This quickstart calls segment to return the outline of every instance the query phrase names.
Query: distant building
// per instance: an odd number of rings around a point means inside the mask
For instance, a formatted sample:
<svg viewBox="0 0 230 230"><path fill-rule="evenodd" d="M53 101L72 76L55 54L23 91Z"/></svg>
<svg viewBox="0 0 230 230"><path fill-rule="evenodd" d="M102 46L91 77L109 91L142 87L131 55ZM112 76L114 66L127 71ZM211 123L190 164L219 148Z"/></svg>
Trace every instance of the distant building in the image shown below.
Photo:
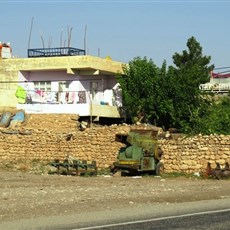
<svg viewBox="0 0 230 230"><path fill-rule="evenodd" d="M226 94L230 92L230 67L225 67L223 68L219 68L213 71L210 75L210 80L208 83L202 84L200 85L200 89L206 91L208 91L221 94Z"/></svg>

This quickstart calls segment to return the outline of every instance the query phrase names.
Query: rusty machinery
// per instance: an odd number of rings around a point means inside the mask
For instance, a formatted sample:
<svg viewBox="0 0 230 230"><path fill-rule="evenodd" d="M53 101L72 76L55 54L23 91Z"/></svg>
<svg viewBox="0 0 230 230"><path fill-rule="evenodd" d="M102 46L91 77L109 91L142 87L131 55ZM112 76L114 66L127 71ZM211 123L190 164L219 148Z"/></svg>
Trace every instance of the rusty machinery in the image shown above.
<svg viewBox="0 0 230 230"><path fill-rule="evenodd" d="M161 149L158 145L157 138L158 131L156 130L138 129L134 129L129 131L129 135L119 134L116 135L116 140L126 144L126 146L121 148L117 156L117 161L112 164L111 168L111 172L114 173L120 171L126 174L134 174L145 173L159 175L162 170L163 165L160 161L161 157L163 153Z"/></svg>
<svg viewBox="0 0 230 230"><path fill-rule="evenodd" d="M69 175L71 174L72 175L74 174L78 176L84 174L98 175L97 174L97 166L96 161L88 162L85 160L80 161L80 160L66 158L65 160L61 162L61 161L57 159L50 163L50 165L56 167L57 169L57 173L62 173L64 168L66 174Z"/></svg>

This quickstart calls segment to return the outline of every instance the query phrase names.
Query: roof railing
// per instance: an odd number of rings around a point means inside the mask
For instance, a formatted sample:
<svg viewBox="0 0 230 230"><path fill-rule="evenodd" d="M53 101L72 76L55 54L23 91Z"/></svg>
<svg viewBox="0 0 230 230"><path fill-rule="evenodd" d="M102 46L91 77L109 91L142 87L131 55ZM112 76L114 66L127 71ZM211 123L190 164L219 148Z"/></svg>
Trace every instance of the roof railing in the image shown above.
<svg viewBox="0 0 230 230"><path fill-rule="evenodd" d="M85 50L71 47L59 47L57 48L42 48L32 49L28 49L28 56L29 58L46 57L51 57L68 56L76 56L85 55Z"/></svg>

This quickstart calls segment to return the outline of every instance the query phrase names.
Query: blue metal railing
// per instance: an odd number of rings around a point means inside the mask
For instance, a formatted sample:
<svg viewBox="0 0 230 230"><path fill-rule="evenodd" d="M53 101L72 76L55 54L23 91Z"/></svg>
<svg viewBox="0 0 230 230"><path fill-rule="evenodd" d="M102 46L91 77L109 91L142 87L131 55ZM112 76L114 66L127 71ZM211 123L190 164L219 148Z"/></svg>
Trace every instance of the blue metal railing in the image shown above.
<svg viewBox="0 0 230 230"><path fill-rule="evenodd" d="M85 55L85 50L81 49L79 49L71 47L59 47L57 48L42 48L32 49L28 49L28 56L29 58L44 57L49 57L66 56L76 56Z"/></svg>

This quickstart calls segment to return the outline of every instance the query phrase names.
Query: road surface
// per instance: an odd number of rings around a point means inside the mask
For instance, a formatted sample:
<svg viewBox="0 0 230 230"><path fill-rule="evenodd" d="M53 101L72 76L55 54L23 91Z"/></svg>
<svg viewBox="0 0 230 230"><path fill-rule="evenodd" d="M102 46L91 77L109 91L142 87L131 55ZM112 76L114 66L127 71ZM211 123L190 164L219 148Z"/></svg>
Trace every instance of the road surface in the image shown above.
<svg viewBox="0 0 230 230"><path fill-rule="evenodd" d="M82 210L82 213L68 215L43 217L5 222L0 224L0 229L22 230L66 230L107 229L183 229L215 229L228 230L230 225L230 198L222 198L224 199L189 202L161 204L141 206L141 209L137 206L126 208L94 212L89 212Z"/></svg>

